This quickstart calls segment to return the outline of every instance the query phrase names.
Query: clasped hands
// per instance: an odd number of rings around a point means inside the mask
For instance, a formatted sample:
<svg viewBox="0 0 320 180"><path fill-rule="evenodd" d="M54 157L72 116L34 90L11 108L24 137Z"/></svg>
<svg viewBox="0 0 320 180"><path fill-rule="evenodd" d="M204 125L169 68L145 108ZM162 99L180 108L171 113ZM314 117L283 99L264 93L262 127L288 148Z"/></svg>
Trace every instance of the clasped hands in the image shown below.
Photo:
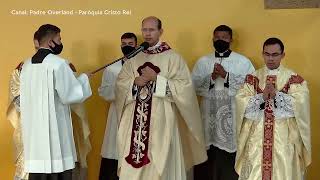
<svg viewBox="0 0 320 180"><path fill-rule="evenodd" d="M220 76L220 77L225 78L227 74L227 73L221 64L215 63L213 72L212 72L211 76L212 80L214 80Z"/></svg>
<svg viewBox="0 0 320 180"><path fill-rule="evenodd" d="M157 77L157 73L151 68L148 66L147 66L141 70L142 74L139 76L135 78L134 83L135 84L138 86L144 86L150 81L156 81Z"/></svg>
<svg viewBox="0 0 320 180"><path fill-rule="evenodd" d="M265 101L269 99L274 99L276 95L276 90L275 85L271 83L267 83L263 91L263 98Z"/></svg>

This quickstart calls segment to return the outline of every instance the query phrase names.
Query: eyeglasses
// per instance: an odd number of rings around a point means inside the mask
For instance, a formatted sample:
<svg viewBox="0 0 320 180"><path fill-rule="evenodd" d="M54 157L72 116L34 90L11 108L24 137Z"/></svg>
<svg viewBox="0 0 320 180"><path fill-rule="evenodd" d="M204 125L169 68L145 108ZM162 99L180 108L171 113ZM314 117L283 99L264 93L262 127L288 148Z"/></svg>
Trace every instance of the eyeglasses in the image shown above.
<svg viewBox="0 0 320 180"><path fill-rule="evenodd" d="M273 57L274 58L279 56L283 54L284 53L270 53L272 54L265 52L263 52L263 55L267 57Z"/></svg>

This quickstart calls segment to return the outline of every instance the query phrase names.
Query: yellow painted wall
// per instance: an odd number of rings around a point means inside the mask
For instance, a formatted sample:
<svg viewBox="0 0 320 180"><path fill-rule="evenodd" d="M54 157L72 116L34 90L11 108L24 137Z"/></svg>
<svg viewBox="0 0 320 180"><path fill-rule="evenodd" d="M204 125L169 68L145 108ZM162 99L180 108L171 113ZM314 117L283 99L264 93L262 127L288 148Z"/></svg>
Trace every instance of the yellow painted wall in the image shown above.
<svg viewBox="0 0 320 180"><path fill-rule="evenodd" d="M0 12L1 31L0 44L0 173L0 180L9 180L13 178L14 170L14 163L12 135L13 130L5 116L8 96L7 95L9 74L21 60L31 56L34 52L32 41L34 31L42 24L51 23L59 26L62 30L62 38L65 48L61 55L76 65L78 71L85 71L94 69L122 55L119 46L119 38L121 34L127 31L137 32L141 41L140 28L140 23L143 17L154 15L162 19L164 30L164 35L162 39L167 41L175 49L183 55L188 62L190 68L192 68L197 58L212 51L211 44L211 33L214 27L220 24L228 24L235 30L235 41L232 48L249 57L257 68L262 65L261 50L261 45L265 39L271 36L278 36L284 41L287 55L283 63L294 69L304 77L309 83L311 94L313 162L308 171L308 180L316 180L320 178L320 159L319 155L320 149L319 113L320 69L320 9L270 10L264 10L263 0L228 0L176 1L170 0L154 1L138 0L134 1L126 0L96 0L95 2L87 0L70 0L66 1L60 0L30 0L24 1L12 0L1 3ZM97 89L100 83L101 73L92 79L93 96L85 103L89 114L93 149L89 155L89 179L94 180L98 178L100 159L100 149L104 133L107 104L97 95ZM107 10L105 9L122 10L131 10L131 15L99 15L95 16L87 15L12 15L10 10L75 10Z"/></svg>

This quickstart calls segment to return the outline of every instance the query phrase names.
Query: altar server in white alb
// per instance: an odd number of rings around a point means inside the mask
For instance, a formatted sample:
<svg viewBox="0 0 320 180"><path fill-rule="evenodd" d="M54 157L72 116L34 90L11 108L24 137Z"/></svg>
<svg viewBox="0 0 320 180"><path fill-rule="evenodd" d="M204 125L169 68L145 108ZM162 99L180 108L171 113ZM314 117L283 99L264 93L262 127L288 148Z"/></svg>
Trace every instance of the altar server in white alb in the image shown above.
<svg viewBox="0 0 320 180"><path fill-rule="evenodd" d="M22 68L20 80L21 80L21 93L20 97L21 107L22 134L24 143L25 171L29 173L29 180L44 180L48 179L55 180L68 180L72 179L72 170L75 166L77 160L70 110L70 104L83 102L92 94L88 76L87 74L81 74L77 79L66 60L57 55L61 53L63 46L61 42L60 29L54 25L46 24L39 27L38 34L40 48L33 57L25 61Z"/></svg>
<svg viewBox="0 0 320 180"><path fill-rule="evenodd" d="M244 56L231 50L230 45L232 42L232 29L225 25L219 25L213 32L213 38L212 40L215 51L199 59L195 65L192 74L193 82L198 96L201 96L201 103L200 107L202 118L204 125L205 140L207 149L208 161L194 168L194 175L196 180L210 179L215 180L237 180L238 176L234 169L234 165L236 153L236 127L234 114L235 112L235 100L234 98L238 89L240 88L244 81L246 74L254 72L254 68L250 60Z"/></svg>
<svg viewBox="0 0 320 180"><path fill-rule="evenodd" d="M104 69L101 85L98 90L100 96L105 100L111 104L109 108L106 128L102 146L101 151L102 160L101 160L99 180L104 180L108 179L113 180L118 180L117 171L118 163L117 140L118 126L118 122L116 114L115 101L115 87L117 78L120 71L125 61L129 60L125 58L113 64ZM137 45L137 38L135 34L130 32L126 32L121 37L121 49L124 56L134 51Z"/></svg>

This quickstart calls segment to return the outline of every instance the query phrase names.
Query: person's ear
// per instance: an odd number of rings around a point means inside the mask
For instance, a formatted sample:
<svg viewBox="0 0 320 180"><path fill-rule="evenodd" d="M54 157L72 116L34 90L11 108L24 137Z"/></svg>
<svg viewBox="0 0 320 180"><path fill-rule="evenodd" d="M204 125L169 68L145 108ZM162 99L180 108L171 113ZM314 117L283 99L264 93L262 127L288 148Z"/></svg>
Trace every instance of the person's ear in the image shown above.
<svg viewBox="0 0 320 180"><path fill-rule="evenodd" d="M160 35L164 34L163 33L163 29L160 29Z"/></svg>
<svg viewBox="0 0 320 180"><path fill-rule="evenodd" d="M48 45L52 47L54 47L56 45L54 44L52 39L51 39L49 40L48 41Z"/></svg>

